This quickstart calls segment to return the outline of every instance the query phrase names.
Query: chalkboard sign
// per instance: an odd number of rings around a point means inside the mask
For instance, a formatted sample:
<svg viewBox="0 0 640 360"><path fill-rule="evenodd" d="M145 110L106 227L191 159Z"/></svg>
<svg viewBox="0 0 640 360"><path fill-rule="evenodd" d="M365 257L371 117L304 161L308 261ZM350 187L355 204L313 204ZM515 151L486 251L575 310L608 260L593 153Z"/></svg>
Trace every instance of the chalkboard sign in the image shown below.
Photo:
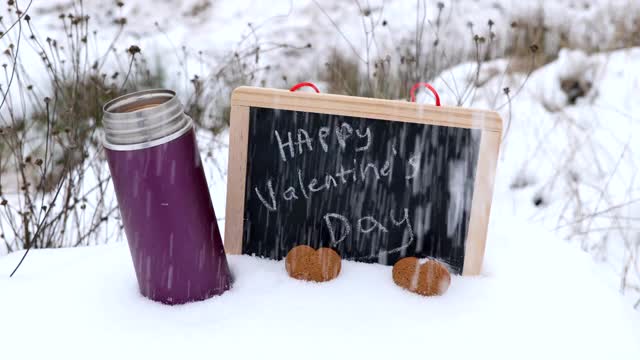
<svg viewBox="0 0 640 360"><path fill-rule="evenodd" d="M278 260L284 258L292 247L303 244L317 248L332 247L345 259L390 265L407 256L435 258L447 264L453 273L471 275L480 273L484 250L493 185L493 180L501 135L501 120L495 112L325 94L295 93L282 90L240 87L232 94L232 103L225 241L225 248L229 254L249 254Z"/></svg>

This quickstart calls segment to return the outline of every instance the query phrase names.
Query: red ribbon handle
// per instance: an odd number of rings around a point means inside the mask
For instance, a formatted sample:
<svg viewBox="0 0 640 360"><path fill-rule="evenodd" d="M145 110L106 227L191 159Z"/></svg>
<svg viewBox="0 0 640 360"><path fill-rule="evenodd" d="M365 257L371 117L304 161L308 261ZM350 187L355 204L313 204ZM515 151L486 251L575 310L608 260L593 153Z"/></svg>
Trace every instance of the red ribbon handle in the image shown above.
<svg viewBox="0 0 640 360"><path fill-rule="evenodd" d="M416 90L420 87L425 87L431 91L435 97L435 105L437 106L441 106L439 95L433 86L428 83L423 82L419 82L415 84L414 84L410 91L411 102L415 102L416 100L415 94Z"/></svg>
<svg viewBox="0 0 640 360"><path fill-rule="evenodd" d="M310 82L303 82L299 83L290 88L290 92L294 92L303 87L310 87L314 89L316 93L320 93L319 89L312 83Z"/></svg>

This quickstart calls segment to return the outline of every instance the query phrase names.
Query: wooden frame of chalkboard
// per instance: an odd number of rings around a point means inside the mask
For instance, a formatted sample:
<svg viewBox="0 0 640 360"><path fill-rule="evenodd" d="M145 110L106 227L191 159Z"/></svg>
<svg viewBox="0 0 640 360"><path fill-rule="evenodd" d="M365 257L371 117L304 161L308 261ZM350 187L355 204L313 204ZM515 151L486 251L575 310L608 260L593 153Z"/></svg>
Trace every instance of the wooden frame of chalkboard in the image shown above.
<svg viewBox="0 0 640 360"><path fill-rule="evenodd" d="M355 121L382 123L377 120L432 126L436 129L458 131L454 129L469 129L480 136L473 136L473 161L468 161L474 168L467 177L471 180L468 209L464 224L458 230L463 229L462 255L457 255L459 264L454 267L453 272L464 275L476 275L480 273L484 254L495 173L502 131L502 122L497 112L456 107L440 107L403 101L376 99L304 92L292 92L283 90L248 87L239 87L232 93L230 128L227 194L225 222L225 248L228 254L256 253L250 249L243 249L243 242L247 232L247 199L249 190L247 185L251 174L246 173L251 165L249 152L252 141L260 141L250 131L252 120L258 125L273 118L273 113L306 114L321 116L329 115ZM362 224L358 224L363 232L377 226L382 230L386 229L372 217L366 221L369 227L363 230ZM287 254L285 250L274 257L281 258ZM274 150L275 157L279 156L278 151ZM375 126L391 126L383 124ZM280 149L280 155L285 155ZM415 255L402 253L407 256ZM262 199L263 204L268 204Z"/></svg>

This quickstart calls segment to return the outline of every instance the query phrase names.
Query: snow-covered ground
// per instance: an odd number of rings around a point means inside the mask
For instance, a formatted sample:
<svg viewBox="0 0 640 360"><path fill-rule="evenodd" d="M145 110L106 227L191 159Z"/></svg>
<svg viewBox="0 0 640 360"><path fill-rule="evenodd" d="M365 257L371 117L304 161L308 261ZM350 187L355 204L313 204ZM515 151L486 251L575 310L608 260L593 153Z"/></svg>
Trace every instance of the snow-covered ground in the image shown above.
<svg viewBox="0 0 640 360"><path fill-rule="evenodd" d="M123 244L59 250L41 250L34 252L15 278L0 277L0 339L0 357L7 359L52 358L180 358L219 357L243 359L336 358L419 358L530 359L553 358L602 359L637 359L640 355L640 314L624 304L622 297L607 287L589 256L560 241L540 227L514 215L509 206L495 206L483 274L478 277L454 277L449 291L443 297L425 298L400 289L391 280L391 267L344 261L342 272L336 280L321 284L307 283L288 278L283 263L244 256L228 256L235 279L234 287L223 295L203 302L177 306L166 306L148 300L140 296L127 247ZM19 259L20 252L0 258L0 273L7 274Z"/></svg>
<svg viewBox="0 0 640 360"><path fill-rule="evenodd" d="M242 256L228 257L236 280L233 289L221 296L203 302L172 307L154 303L140 297L126 243L85 248L33 251L15 277L0 276L0 359L42 358L76 358L228 356L234 358L347 358L431 357L462 358L523 358L640 359L640 312L632 310L640 294L629 287L622 296L620 280L626 271L628 283L640 287L640 205L635 203L608 211L612 207L640 198L636 164L640 150L640 101L640 48L590 55L577 51L562 51L558 60L536 70L510 105L499 109L509 128L501 151L484 266L481 277L454 277L449 291L440 298L422 298L404 291L392 284L391 267L345 262L340 277L326 284L304 283L288 278L283 263ZM124 39L139 42L147 55L171 53L162 60L168 64L180 60L173 48L185 44L192 55L201 49L212 63L247 34L248 22L260 27L256 34L264 41L313 42L315 48L350 47L315 4L309 1L215 1L194 17L187 14L198 1L178 2L171 0L158 2L152 7L132 2L119 11L130 18L131 30ZM456 38L469 19L479 24L527 10L519 1L471 2L445 2L454 30L442 37ZM511 87L513 96L526 76L509 73L507 60L496 60L483 66L482 85L473 98L474 107L497 108L505 101L501 88ZM607 6L637 6L636 2L592 2L588 9L569 0L543 4L551 27L570 17L576 38L597 21ZM223 229L226 186L226 133L219 140L200 135L201 148L216 144L213 158L205 161L214 206ZM390 30L379 40L383 49L415 26L414 2L387 1L371 7L384 11ZM362 48L362 28L355 3L328 1L318 2L357 48ZM435 82L445 105L455 101L446 84L462 83L474 64L463 64L443 73ZM569 104L560 83L569 78L595 85L574 104ZM305 64L294 68L302 72L317 65L319 50L305 57L284 59L279 71L291 69L290 61ZM11 273L22 252L0 257L0 275ZM597 36L615 36L610 28L598 27L586 41L604 41ZM86 3L86 7L101 14L115 7L98 1ZM198 61L188 64L190 75L200 72ZM40 13L45 22L57 15L56 11ZM428 2L428 16L434 15L435 2ZM164 32L157 32L153 22L157 21Z"/></svg>

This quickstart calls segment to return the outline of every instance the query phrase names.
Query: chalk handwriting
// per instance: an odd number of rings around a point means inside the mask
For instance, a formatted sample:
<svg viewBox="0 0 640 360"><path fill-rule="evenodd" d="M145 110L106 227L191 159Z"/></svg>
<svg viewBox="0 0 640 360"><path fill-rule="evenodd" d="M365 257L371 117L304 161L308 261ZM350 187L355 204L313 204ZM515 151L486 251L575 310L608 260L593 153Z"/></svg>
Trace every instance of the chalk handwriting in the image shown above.
<svg viewBox="0 0 640 360"><path fill-rule="evenodd" d="M267 182L267 187L269 192L269 196L271 201L270 203L265 200L258 188L259 187L255 187L255 191L258 197L265 207L270 211L276 211L277 209L277 203L275 197L275 193L272 185L272 181L269 179Z"/></svg>
<svg viewBox="0 0 640 360"><path fill-rule="evenodd" d="M400 228L404 226L404 230L407 235L407 241L403 241L401 246L390 250L382 251L373 257L377 257L402 251L413 243L414 239L414 233L409 218L409 212L408 208L404 208L402 212L403 214L402 219L396 220L393 209L389 213L389 221L368 215L358 218L355 222L356 233L364 234L365 235L374 232L388 233L391 226ZM330 240L330 246L334 247L344 241L351 235L353 227L350 220L342 214L330 212L324 215L323 220L329 232Z"/></svg>
<svg viewBox="0 0 640 360"><path fill-rule="evenodd" d="M351 184L364 183L371 183L384 180L390 183L392 178L394 156L383 162L382 166L376 161L368 162L353 160L353 163L347 166L341 163L336 172L331 172L311 178L305 176L301 168L296 169L297 178L293 182L282 188L286 189L280 193L276 194L273 185L273 180L269 179L266 183L266 191L262 191L257 187L253 188L256 194L263 205L270 211L277 211L279 198L285 201L294 201L303 198L308 200L316 193L330 190ZM406 162L407 175L405 175L405 180L411 180L420 174L420 154L415 154L409 158Z"/></svg>
<svg viewBox="0 0 640 360"><path fill-rule="evenodd" d="M307 148L309 151L313 151L312 142L309 136L308 132L302 129L298 129L297 134L297 142L294 144L298 145L298 150L299 154L303 154L303 149L302 144L306 144Z"/></svg>
<svg viewBox="0 0 640 360"><path fill-rule="evenodd" d="M364 181L368 172L373 174L374 176L375 174L375 181L376 181L380 179L380 173L377 166L376 166L372 163L368 163L363 167L361 166L360 172L362 180Z"/></svg>
<svg viewBox="0 0 640 360"><path fill-rule="evenodd" d="M402 246L392 250L386 252L386 254L391 254L397 252L399 252L403 250L413 243L414 239L414 234L409 217L409 212L407 208L403 208L403 218L400 220L396 220L394 216L394 212L392 209L390 212L390 217L391 221L395 226L399 226L406 223L406 230L408 233L408 241L404 242Z"/></svg>
<svg viewBox="0 0 640 360"><path fill-rule="evenodd" d="M330 150L330 144L332 144L332 131L339 149L343 151L347 151L347 146L351 142L355 152L365 152L372 146L373 138L371 131L368 127L363 130L359 129L354 130L352 126L347 123L343 123L331 129L330 127L321 127L316 134L311 134L307 131L303 129L298 129L294 131L288 131L284 134L274 129L274 134L281 160L285 162L305 153L314 151L314 142L318 141L322 150L327 154Z"/></svg>
<svg viewBox="0 0 640 360"><path fill-rule="evenodd" d="M352 187L358 184L370 185L380 182L390 184L395 180L400 180L404 183L422 184L418 179L423 176L422 161L423 152L418 148L412 153L401 153L397 150L405 151L404 142L398 147L397 138L391 138L379 145L377 137L375 145L372 130L368 127L354 127L346 122L339 122L334 126L323 126L313 131L297 128L289 131L273 130L273 141L282 162L290 162L286 165L288 174L296 173L295 177L283 176L290 183L274 185L274 180L270 178L264 183L254 187L255 195L268 212L277 212L282 205L289 202L306 201L315 196L324 196L323 192L340 191L344 187ZM399 212L387 208L375 209L365 207L364 211L372 211L350 218L337 211L324 213L320 224L328 229L330 246L335 247L352 238L358 241L374 240L383 235L388 238L390 233L401 233L401 239L380 240L372 245L378 247L364 257L384 262L387 255L404 251L416 241L410 215L409 208L400 208ZM324 173L309 173L308 166L313 164L292 160L314 152L325 153L332 158L336 152L352 152L355 156L336 157L338 163L329 167L324 165L317 168ZM386 148L387 154L386 158L372 159L368 151ZM424 232L418 222L418 233ZM362 244L352 244L348 246L362 246Z"/></svg>
<svg viewBox="0 0 640 360"><path fill-rule="evenodd" d="M360 128L356 130L356 133L359 138L363 138L367 139L365 145L356 148L355 150L356 152L360 152L368 150L372 142L372 138L370 129L367 127L364 134L360 132Z"/></svg>
<svg viewBox="0 0 640 360"><path fill-rule="evenodd" d="M294 152L292 142L291 132L287 132L288 140L286 143L283 143L279 133L276 129L275 132L275 137L276 137L281 158L285 163L286 161L286 156L284 150L286 146L289 150L290 155L293 159L294 155Z"/></svg>
<svg viewBox="0 0 640 360"><path fill-rule="evenodd" d="M283 197L285 200L289 200L298 199L298 197L296 194L295 188L291 186L292 187L287 188L283 193Z"/></svg>
<svg viewBox="0 0 640 360"><path fill-rule="evenodd" d="M377 228L380 231L384 232L388 232L388 229L375 219L374 217L370 216L366 216L362 218L360 218L357 222L357 226L359 231L366 234L372 231ZM368 223L369 227L365 228L364 226L363 228L363 222L365 221Z"/></svg>
<svg viewBox="0 0 640 360"><path fill-rule="evenodd" d="M351 226L348 219L344 216L336 213L328 213L323 217L326 225L329 230L331 242L331 246L335 246L344 240L351 232ZM343 224L344 230L339 239L336 240L335 229L332 223L332 219L337 219Z"/></svg>
<svg viewBox="0 0 640 360"><path fill-rule="evenodd" d="M328 151L328 145L325 139L329 135L330 131L330 128L328 127L321 127L319 130L319 135L318 133L319 140L321 144L323 150L326 152Z"/></svg>
<svg viewBox="0 0 640 360"><path fill-rule="evenodd" d="M340 126L336 126L335 128L335 132L336 136L339 146L343 149L345 149L346 145L346 140L351 136L353 132L353 128L348 124L344 123Z"/></svg>

